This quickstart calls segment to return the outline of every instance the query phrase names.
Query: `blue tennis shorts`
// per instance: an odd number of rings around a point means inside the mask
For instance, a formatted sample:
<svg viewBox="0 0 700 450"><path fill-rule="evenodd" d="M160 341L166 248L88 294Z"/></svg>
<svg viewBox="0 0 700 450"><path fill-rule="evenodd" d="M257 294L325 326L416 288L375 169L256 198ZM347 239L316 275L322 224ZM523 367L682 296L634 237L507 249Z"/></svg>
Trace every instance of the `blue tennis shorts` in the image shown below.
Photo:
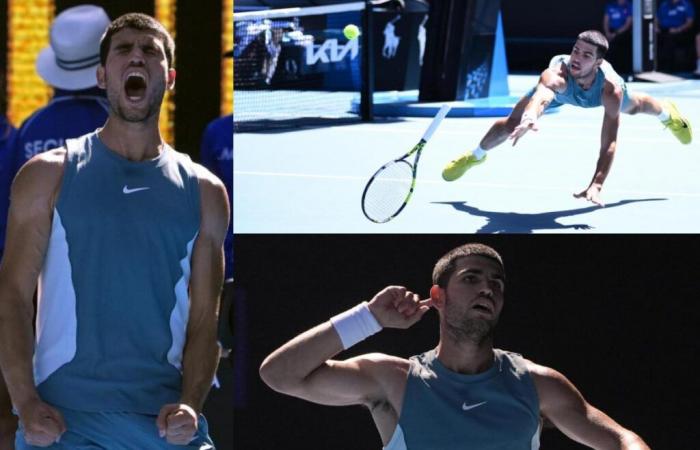
<svg viewBox="0 0 700 450"><path fill-rule="evenodd" d="M204 416L200 415L197 436L187 445L172 445L159 436L156 424L156 416L131 413L101 413L76 411L63 408L58 408L63 415L67 430L61 437L60 442L47 447L36 447L27 444L24 438L24 431L21 423L15 439L16 450L40 450L44 449L61 450L131 450L135 449L144 450L211 450L215 448L212 441L208 435L208 426Z"/></svg>

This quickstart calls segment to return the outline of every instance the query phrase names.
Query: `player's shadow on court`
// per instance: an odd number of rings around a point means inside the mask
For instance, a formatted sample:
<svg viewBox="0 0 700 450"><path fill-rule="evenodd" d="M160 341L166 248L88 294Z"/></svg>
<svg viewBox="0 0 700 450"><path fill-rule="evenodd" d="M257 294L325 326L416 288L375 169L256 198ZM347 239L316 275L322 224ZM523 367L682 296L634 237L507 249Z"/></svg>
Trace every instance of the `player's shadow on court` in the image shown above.
<svg viewBox="0 0 700 450"><path fill-rule="evenodd" d="M474 216L487 218L487 223L475 233L531 233L535 230L553 230L570 229L583 230L592 229L593 227L585 223L567 225L559 223L557 219L586 213L602 208L594 205L583 208L568 210L539 213L525 213L486 211L468 205L464 202L431 202L437 204L451 205L457 210ZM622 200L614 203L606 204L605 209L608 209L632 203L652 201L665 201L667 198L649 198L647 199L638 199Z"/></svg>

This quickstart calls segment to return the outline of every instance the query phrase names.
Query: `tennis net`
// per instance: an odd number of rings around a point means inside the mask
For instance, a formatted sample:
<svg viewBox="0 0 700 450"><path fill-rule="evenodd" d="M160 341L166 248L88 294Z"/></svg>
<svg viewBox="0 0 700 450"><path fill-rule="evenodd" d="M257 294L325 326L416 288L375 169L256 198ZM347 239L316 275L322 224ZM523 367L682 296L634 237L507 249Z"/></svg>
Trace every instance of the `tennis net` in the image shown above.
<svg viewBox="0 0 700 450"><path fill-rule="evenodd" d="M358 106L362 85L361 63L362 39L347 40L342 29L349 24L361 26L365 2L357 2L335 5L301 8L291 8L234 13L234 132L258 131L273 128L308 124L335 123L339 120L359 120Z"/></svg>

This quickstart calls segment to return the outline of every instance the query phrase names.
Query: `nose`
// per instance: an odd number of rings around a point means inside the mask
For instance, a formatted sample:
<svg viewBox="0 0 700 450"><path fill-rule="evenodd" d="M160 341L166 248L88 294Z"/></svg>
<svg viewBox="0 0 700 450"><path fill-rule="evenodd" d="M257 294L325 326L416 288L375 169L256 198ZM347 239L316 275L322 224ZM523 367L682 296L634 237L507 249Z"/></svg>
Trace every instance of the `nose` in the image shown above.
<svg viewBox="0 0 700 450"><path fill-rule="evenodd" d="M138 48L134 48L130 53L129 58L130 59L129 64L133 66L143 66L145 63L144 56L143 52L139 49Z"/></svg>
<svg viewBox="0 0 700 450"><path fill-rule="evenodd" d="M490 299L494 298L493 297L493 289L490 282L486 281L484 281L481 286L480 289L480 295Z"/></svg>

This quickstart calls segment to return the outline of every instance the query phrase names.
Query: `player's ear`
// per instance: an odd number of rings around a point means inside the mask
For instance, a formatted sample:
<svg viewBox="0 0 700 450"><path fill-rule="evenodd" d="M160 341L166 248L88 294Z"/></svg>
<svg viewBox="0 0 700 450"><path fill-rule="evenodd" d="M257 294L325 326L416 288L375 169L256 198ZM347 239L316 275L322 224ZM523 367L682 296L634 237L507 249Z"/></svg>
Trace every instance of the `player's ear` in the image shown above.
<svg viewBox="0 0 700 450"><path fill-rule="evenodd" d="M168 69L167 85L167 89L170 90L174 88L175 84L176 74L176 70L172 68Z"/></svg>
<svg viewBox="0 0 700 450"><path fill-rule="evenodd" d="M102 89L106 89L105 75L105 71L104 66L100 65L96 69L97 86Z"/></svg>
<svg viewBox="0 0 700 450"><path fill-rule="evenodd" d="M445 301L445 290L437 285L432 285L430 291L431 305L440 311L444 307Z"/></svg>

